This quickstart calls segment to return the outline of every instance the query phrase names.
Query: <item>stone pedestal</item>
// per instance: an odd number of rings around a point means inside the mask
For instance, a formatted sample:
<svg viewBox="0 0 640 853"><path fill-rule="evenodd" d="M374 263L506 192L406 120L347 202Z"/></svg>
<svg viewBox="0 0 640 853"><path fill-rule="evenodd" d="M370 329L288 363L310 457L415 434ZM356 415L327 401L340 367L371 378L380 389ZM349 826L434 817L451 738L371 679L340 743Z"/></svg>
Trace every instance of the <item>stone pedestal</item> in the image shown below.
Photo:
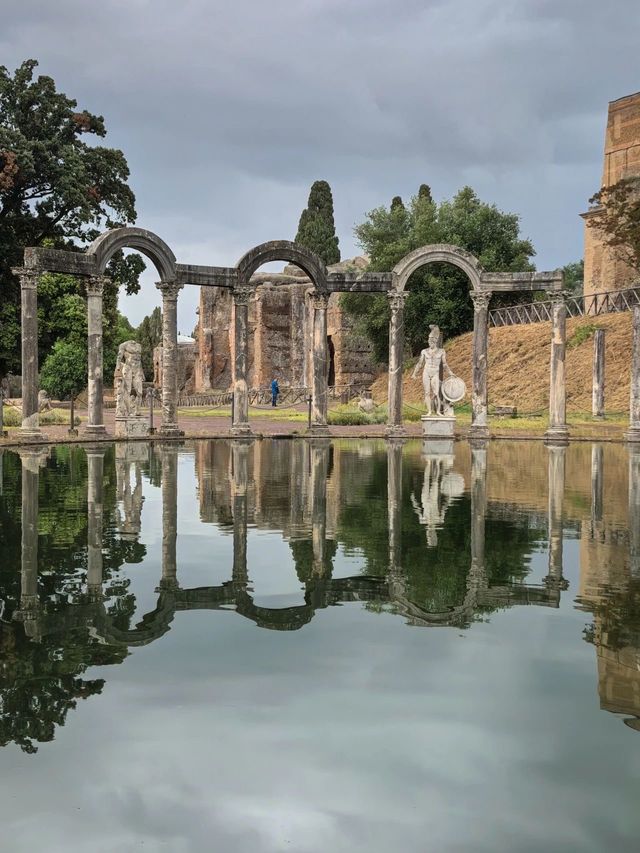
<svg viewBox="0 0 640 853"><path fill-rule="evenodd" d="M452 416L421 416L423 436L426 439L453 439L456 419Z"/></svg>
<svg viewBox="0 0 640 853"><path fill-rule="evenodd" d="M141 415L136 417L118 417L115 421L115 436L121 438L143 438L148 436L148 423L146 418Z"/></svg>

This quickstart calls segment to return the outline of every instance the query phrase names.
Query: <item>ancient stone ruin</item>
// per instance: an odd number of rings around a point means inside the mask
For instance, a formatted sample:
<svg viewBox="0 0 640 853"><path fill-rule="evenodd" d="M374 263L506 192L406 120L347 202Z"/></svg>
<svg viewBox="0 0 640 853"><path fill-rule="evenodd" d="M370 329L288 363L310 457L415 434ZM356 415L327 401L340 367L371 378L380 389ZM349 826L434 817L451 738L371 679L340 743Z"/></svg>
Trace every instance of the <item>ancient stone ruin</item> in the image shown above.
<svg viewBox="0 0 640 853"><path fill-rule="evenodd" d="M140 414L140 410L143 400L144 375L141 363L141 345L133 341L126 341L119 346L114 375L114 391L116 403L116 435L123 437L145 436L147 431L146 420Z"/></svg>

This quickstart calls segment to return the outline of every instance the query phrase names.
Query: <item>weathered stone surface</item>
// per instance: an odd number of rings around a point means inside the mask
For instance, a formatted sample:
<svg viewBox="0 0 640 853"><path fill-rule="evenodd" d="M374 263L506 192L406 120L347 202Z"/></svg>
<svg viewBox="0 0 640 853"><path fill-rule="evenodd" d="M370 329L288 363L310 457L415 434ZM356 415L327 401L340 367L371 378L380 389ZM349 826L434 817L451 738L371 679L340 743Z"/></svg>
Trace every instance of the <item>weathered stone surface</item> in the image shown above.
<svg viewBox="0 0 640 853"><path fill-rule="evenodd" d="M177 382L179 394L193 394L196 386L195 379L197 345L195 339L178 336L177 351ZM163 366L163 347L159 345L153 349L153 366L154 370L153 383L155 388L162 388Z"/></svg>
<svg viewBox="0 0 640 853"><path fill-rule="evenodd" d="M232 431L236 436L251 435L248 416L248 395L247 372L248 350L248 306L254 290L248 286L240 286L233 292L234 306L234 337L233 342L234 362L233 387L234 401Z"/></svg>
<svg viewBox="0 0 640 853"><path fill-rule="evenodd" d="M183 285L174 280L166 281L162 280L156 284L162 295L162 322L163 326L162 357L162 424L159 432L168 435L182 435L177 423L178 387L178 352L177 329L177 301L179 292Z"/></svg>
<svg viewBox="0 0 640 853"><path fill-rule="evenodd" d="M628 441L635 442L640 442L640 306L635 306L633 311L632 318L633 327L632 336L631 371L630 394L630 420L629 429L625 436Z"/></svg>
<svg viewBox="0 0 640 853"><path fill-rule="evenodd" d="M19 276L21 285L21 344L22 366L22 417L21 436L25 441L42 439L42 434L39 422L38 389L38 329L37 306L37 290L39 274L23 268L13 269L14 274Z"/></svg>
<svg viewBox="0 0 640 853"><path fill-rule="evenodd" d="M594 417L604 417L605 411L605 329L597 329L594 334L593 373L592 404L592 413Z"/></svg>
<svg viewBox="0 0 640 853"><path fill-rule="evenodd" d="M109 280L101 276L94 276L88 279L86 287L87 299L88 357L88 422L85 431L90 434L102 434L106 432L103 421L103 297L104 287Z"/></svg>
<svg viewBox="0 0 640 853"><path fill-rule="evenodd" d="M148 435L148 423L146 418L142 416L138 416L120 417L116 416L115 421L115 433L116 437L125 438L140 438Z"/></svg>
<svg viewBox="0 0 640 853"><path fill-rule="evenodd" d="M488 423L488 315L491 293L484 291L475 291L470 294L474 304L473 352L472 379L472 420L470 432L470 436L474 438L485 438L489 435Z"/></svg>
<svg viewBox="0 0 640 853"><path fill-rule="evenodd" d="M566 344L566 294L562 292L549 293L552 300L552 332L550 366L549 424L545 437L549 442L563 442L567 440L569 432L566 420L566 387L565 366Z"/></svg>
<svg viewBox="0 0 640 853"><path fill-rule="evenodd" d="M454 438L454 433L456 420L454 416L425 416L421 417L423 433L423 438Z"/></svg>
<svg viewBox="0 0 640 853"><path fill-rule="evenodd" d="M143 393L144 375L141 364L141 345L134 341L126 341L121 344L118 351L114 376L114 391L116 403L116 418L124 419L137 417L142 403Z"/></svg>
<svg viewBox="0 0 640 853"><path fill-rule="evenodd" d="M387 435L391 436L403 434L402 419L402 376L404 341L404 304L406 296L405 291L394 290L389 293L390 314L389 337L388 399L388 412Z"/></svg>

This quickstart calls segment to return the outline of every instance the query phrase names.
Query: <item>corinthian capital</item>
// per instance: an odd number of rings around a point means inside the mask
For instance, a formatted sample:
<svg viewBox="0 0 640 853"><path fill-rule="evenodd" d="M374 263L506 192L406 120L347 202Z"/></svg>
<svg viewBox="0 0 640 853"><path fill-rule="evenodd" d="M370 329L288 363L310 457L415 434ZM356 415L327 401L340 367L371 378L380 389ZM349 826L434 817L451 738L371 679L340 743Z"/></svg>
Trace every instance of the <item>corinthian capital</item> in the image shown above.
<svg viewBox="0 0 640 853"><path fill-rule="evenodd" d="M109 283L110 279L106 276L90 276L86 282L86 290L87 296L102 296L104 291L105 286Z"/></svg>
<svg viewBox="0 0 640 853"><path fill-rule="evenodd" d="M488 309L492 293L491 291L485 290L480 291L472 291L471 296L474 306L474 312L478 313L481 311L485 311Z"/></svg>
<svg viewBox="0 0 640 853"><path fill-rule="evenodd" d="M568 295L567 291L563 290L551 290L547 292L548 299L555 305L565 304Z"/></svg>
<svg viewBox="0 0 640 853"><path fill-rule="evenodd" d="M244 306L248 305L254 292L254 287L246 286L241 285L233 289L233 296L234 304Z"/></svg>
<svg viewBox="0 0 640 853"><path fill-rule="evenodd" d="M405 291L391 290L387 294L391 311L395 313L402 310L403 308L408 294Z"/></svg>
<svg viewBox="0 0 640 853"><path fill-rule="evenodd" d="M177 300L178 294L184 285L173 280L169 281L161 281L156 283L156 288L161 292L163 300Z"/></svg>
<svg viewBox="0 0 640 853"><path fill-rule="evenodd" d="M317 290L311 290L309 293L310 300L313 308L320 310L326 310L328 306L329 294L325 292Z"/></svg>
<svg viewBox="0 0 640 853"><path fill-rule="evenodd" d="M37 269L32 269L24 267L12 268L12 273L18 277L19 277L21 285L21 289L25 290L32 289L36 291L41 271Z"/></svg>

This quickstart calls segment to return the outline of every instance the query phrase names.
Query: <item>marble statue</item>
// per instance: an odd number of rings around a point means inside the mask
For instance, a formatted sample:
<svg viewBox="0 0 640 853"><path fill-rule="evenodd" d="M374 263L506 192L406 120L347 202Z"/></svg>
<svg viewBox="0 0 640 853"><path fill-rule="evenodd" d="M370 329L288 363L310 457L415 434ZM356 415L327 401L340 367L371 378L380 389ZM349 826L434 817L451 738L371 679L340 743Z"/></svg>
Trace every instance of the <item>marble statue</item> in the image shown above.
<svg viewBox="0 0 640 853"><path fill-rule="evenodd" d="M431 325L428 341L429 346L421 351L420 356L412 374L413 378L417 378L418 373L422 368L422 378L426 405L428 412L428 416L432 416L435 407L435 414L439 416L452 414L452 407L442 393L441 383L443 371L446 371L448 376L454 376L447 363L445 350L440 346L441 340L439 326Z"/></svg>
<svg viewBox="0 0 640 853"><path fill-rule="evenodd" d="M114 391L116 402L116 417L126 418L139 416L140 403L142 403L144 375L141 364L141 345L133 341L126 341L119 346L114 377Z"/></svg>

